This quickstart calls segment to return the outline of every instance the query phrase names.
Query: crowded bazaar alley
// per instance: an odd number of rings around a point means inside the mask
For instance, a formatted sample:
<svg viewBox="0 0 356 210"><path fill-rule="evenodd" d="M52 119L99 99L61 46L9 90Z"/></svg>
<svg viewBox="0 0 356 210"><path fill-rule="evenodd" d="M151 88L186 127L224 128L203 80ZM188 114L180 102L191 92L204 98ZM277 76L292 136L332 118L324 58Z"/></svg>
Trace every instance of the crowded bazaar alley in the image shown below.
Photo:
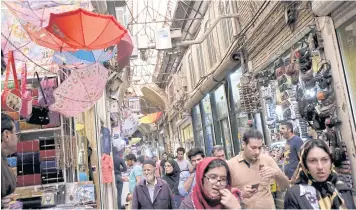
<svg viewBox="0 0 356 210"><path fill-rule="evenodd" d="M179 0L1 0L1 209L243 209L356 209L356 1L298 1L212 0L191 1Z"/></svg>

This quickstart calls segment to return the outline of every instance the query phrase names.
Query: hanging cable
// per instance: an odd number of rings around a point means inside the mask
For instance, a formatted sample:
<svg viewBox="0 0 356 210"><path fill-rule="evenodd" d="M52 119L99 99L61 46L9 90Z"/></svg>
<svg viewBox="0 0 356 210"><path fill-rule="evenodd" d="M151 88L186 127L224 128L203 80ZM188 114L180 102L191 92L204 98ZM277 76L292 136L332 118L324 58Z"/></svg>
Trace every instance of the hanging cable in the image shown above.
<svg viewBox="0 0 356 210"><path fill-rule="evenodd" d="M30 58L27 56L17 47L1 32L2 37L6 39L8 43L12 45L15 49L25 57L32 63L36 65L36 66L41 68L43 70L51 73L55 73L50 71L50 70L44 68L40 65L38 64Z"/></svg>

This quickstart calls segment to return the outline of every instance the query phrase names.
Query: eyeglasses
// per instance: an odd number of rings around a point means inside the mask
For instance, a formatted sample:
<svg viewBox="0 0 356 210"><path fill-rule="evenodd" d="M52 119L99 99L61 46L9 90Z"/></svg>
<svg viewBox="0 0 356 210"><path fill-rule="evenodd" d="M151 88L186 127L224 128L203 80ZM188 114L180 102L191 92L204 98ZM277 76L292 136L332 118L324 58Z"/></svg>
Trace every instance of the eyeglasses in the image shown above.
<svg viewBox="0 0 356 210"><path fill-rule="evenodd" d="M227 180L222 179L218 179L218 177L212 177L204 176L210 183L214 185L218 183L219 181L221 186L226 186L227 184Z"/></svg>
<svg viewBox="0 0 356 210"><path fill-rule="evenodd" d="M173 166L169 165L165 165L164 167L168 168Z"/></svg>

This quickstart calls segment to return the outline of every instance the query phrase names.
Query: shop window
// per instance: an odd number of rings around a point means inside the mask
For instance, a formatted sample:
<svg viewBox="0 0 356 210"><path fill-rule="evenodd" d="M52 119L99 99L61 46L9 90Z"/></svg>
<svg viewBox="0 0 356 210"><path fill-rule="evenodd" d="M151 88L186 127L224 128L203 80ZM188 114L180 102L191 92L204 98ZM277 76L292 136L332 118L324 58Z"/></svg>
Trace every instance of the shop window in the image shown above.
<svg viewBox="0 0 356 210"><path fill-rule="evenodd" d="M205 138L205 143L207 147L207 155L211 155L211 151L214 144L213 129L213 121L211 105L210 100L210 96L208 93L202 100L202 107L204 114L204 128L205 134L206 140Z"/></svg>
<svg viewBox="0 0 356 210"><path fill-rule="evenodd" d="M202 118L200 108L198 103L193 109L193 117L195 129L194 130L196 134L195 139L195 146L198 147L202 148L205 151L204 137L203 132L202 122Z"/></svg>
<svg viewBox="0 0 356 210"><path fill-rule="evenodd" d="M217 116L219 120L227 117L228 115L227 101L226 98L225 94L224 85L221 85L215 92L214 94L215 98L216 105L217 111Z"/></svg>
<svg viewBox="0 0 356 210"><path fill-rule="evenodd" d="M338 28L337 31L338 39L340 44L340 48L345 75L348 88L349 95L352 109L354 117L355 122L356 106L356 70L355 72L356 66L356 58L355 60L356 54L356 16L351 19L351 20L347 22L343 25Z"/></svg>

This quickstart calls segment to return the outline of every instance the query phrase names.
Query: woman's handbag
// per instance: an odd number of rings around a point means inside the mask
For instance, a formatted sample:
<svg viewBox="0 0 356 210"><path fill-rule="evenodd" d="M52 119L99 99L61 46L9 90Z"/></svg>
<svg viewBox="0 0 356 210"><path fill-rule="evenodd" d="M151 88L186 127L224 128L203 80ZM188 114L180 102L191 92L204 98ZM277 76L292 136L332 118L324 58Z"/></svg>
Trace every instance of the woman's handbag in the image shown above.
<svg viewBox="0 0 356 210"><path fill-rule="evenodd" d="M46 77L41 80L40 85L43 90L44 91L41 91L38 98L39 104L40 106L47 107L55 103L55 99L53 91L57 85L56 84L56 79L49 79ZM46 100L43 99L45 98Z"/></svg>
<svg viewBox="0 0 356 210"><path fill-rule="evenodd" d="M22 104L21 94L16 72L15 64L14 62L13 51L10 51L8 55L8 64L6 70L6 74L4 84L4 89L1 96L1 109L5 111L10 111L19 112L21 108ZM12 69L13 76L15 87L14 89L8 89L8 82L11 69Z"/></svg>
<svg viewBox="0 0 356 210"><path fill-rule="evenodd" d="M30 116L27 120L27 122L31 124L42 125L46 125L50 123L49 114L49 110L47 107L33 106L32 108L32 112ZM36 75L39 84L41 83L37 72L35 72L35 77ZM41 92L43 96L45 96L42 88L41 85L39 85L39 87ZM47 103L46 97L42 98L44 99L45 103Z"/></svg>
<svg viewBox="0 0 356 210"><path fill-rule="evenodd" d="M22 105L20 113L20 116L26 118L31 114L32 108L32 91L28 90L27 89L27 68L25 62L22 67L21 80L21 89L22 101Z"/></svg>

